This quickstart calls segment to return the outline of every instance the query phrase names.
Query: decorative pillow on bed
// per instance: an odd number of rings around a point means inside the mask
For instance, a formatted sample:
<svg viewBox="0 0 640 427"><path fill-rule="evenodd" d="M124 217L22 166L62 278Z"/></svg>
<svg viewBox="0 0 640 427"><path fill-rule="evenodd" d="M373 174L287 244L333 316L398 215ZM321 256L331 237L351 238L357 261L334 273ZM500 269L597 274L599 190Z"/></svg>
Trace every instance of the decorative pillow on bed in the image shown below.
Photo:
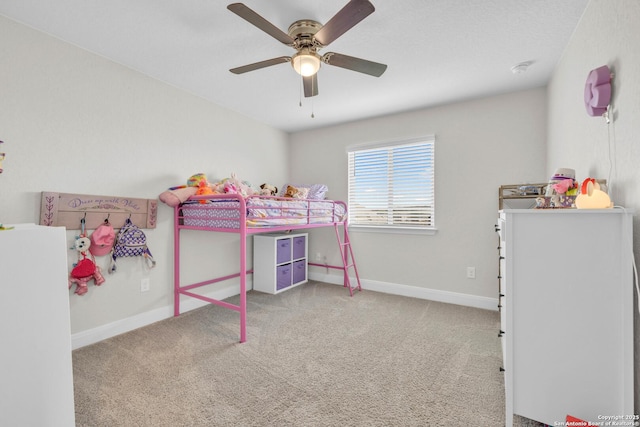
<svg viewBox="0 0 640 427"><path fill-rule="evenodd" d="M304 184L285 184L282 188L280 195L282 197L286 197L287 187L291 186L299 190L302 189L308 189L308 194L304 197L297 197L300 198L306 198L316 200L324 200L328 189L327 185L321 184L306 185Z"/></svg>
<svg viewBox="0 0 640 427"><path fill-rule="evenodd" d="M191 196L196 194L197 187L186 187L182 188L178 188L167 190L160 194L159 197L160 200L169 206L174 207L187 200Z"/></svg>

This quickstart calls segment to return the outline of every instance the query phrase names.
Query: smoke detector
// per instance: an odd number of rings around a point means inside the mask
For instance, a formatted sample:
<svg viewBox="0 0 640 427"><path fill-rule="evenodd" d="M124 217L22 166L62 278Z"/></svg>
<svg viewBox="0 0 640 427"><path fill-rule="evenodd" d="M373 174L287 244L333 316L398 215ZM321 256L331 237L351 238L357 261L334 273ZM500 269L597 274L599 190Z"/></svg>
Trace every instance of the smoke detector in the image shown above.
<svg viewBox="0 0 640 427"><path fill-rule="evenodd" d="M529 67L534 62L530 61L526 61L517 64L511 67L511 70L513 74L519 74L523 73L527 71Z"/></svg>

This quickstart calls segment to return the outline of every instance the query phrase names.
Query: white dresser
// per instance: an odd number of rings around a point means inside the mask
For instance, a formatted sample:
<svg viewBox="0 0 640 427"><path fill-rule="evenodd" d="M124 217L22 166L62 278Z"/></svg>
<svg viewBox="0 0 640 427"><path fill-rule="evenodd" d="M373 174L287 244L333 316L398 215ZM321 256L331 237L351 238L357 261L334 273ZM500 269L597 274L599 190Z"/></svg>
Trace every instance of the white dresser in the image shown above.
<svg viewBox="0 0 640 427"><path fill-rule="evenodd" d="M500 275L501 337L503 348L506 403L506 425L511 427L514 413L550 425L560 425L568 415L594 422L603 422L603 416L630 415L634 414L633 318L632 215L620 209L594 210L559 209L555 210L509 209L500 212L497 230L500 235Z"/></svg>
<svg viewBox="0 0 640 427"><path fill-rule="evenodd" d="M16 225L14 230L0 231L0 284L2 295L0 299L0 426L75 426L69 305L67 250L66 231L61 227L48 227L26 224Z"/></svg>

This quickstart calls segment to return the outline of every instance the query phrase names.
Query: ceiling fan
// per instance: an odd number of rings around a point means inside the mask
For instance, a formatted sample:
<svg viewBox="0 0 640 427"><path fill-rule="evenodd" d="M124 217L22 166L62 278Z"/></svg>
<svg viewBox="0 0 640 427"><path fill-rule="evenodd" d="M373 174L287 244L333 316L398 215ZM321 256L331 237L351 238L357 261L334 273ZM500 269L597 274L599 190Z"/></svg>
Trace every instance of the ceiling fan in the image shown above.
<svg viewBox="0 0 640 427"><path fill-rule="evenodd" d="M290 61L295 71L302 75L305 98L318 95L317 73L322 63L347 69L378 77L385 72L387 65L333 52L328 52L321 56L317 52L331 43L372 13L376 8L367 0L351 0L324 25L316 21L307 19L299 20L290 25L287 33L282 31L247 6L241 3L235 3L228 5L228 9L282 43L295 49L296 53L292 57L282 56L231 69L233 74L240 74Z"/></svg>

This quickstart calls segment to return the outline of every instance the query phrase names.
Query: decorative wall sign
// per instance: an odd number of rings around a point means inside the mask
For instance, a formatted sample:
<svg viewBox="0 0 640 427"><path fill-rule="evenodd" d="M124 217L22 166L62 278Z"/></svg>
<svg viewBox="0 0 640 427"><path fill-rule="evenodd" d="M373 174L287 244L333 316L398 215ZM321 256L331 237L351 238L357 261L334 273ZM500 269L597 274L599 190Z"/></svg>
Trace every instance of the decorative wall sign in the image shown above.
<svg viewBox="0 0 640 427"><path fill-rule="evenodd" d="M51 226L63 226L70 230L79 230L81 218L85 218L87 229L95 229L107 219L115 229L123 226L126 219L130 218L133 223L141 228L151 229L156 227L157 217L157 199L143 199L124 197L88 195L50 192L42 192L40 218L40 225Z"/></svg>

